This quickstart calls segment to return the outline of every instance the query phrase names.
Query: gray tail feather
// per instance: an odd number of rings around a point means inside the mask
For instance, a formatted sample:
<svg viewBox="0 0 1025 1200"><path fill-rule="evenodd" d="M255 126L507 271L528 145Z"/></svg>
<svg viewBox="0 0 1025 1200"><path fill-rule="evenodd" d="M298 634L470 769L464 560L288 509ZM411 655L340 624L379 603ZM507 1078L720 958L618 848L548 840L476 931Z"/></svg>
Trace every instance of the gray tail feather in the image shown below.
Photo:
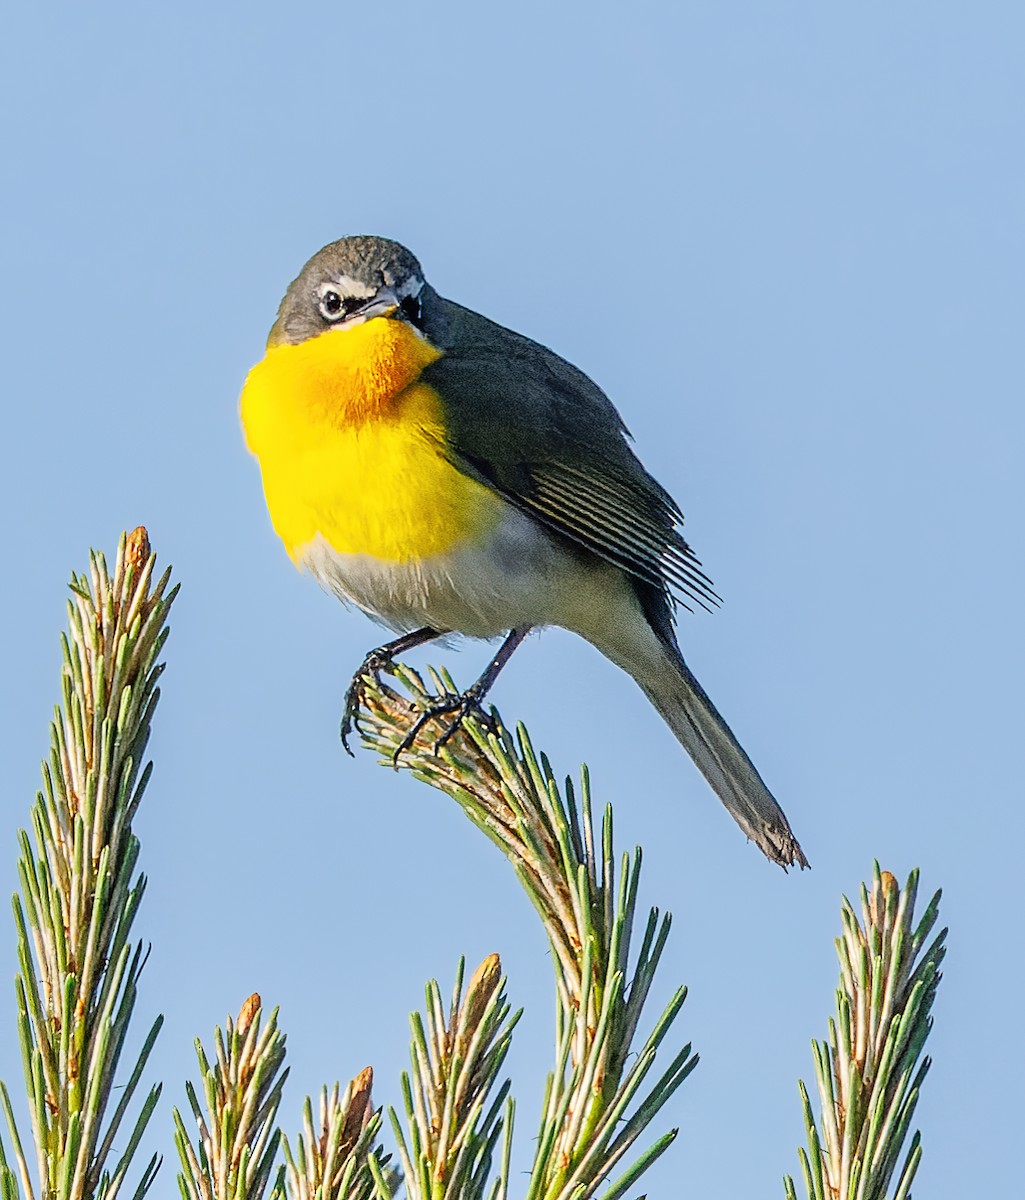
<svg viewBox="0 0 1025 1200"><path fill-rule="evenodd" d="M667 648L663 668L656 679L649 677L637 681L737 823L770 860L784 867L797 864L803 868L810 866L784 813L732 732L682 658Z"/></svg>

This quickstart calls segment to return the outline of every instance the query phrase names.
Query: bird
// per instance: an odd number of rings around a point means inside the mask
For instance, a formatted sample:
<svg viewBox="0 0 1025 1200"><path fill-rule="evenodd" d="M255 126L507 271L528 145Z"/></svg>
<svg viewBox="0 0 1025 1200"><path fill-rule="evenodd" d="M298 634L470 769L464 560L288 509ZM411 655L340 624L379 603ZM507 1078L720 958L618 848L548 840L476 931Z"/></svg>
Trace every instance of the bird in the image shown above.
<svg viewBox="0 0 1025 1200"><path fill-rule="evenodd" d="M283 295L261 360L247 373L239 404L247 448L258 459L270 522L292 560L331 593L399 635L369 654L348 693L342 740L358 708L361 677L417 645L452 634L505 641L475 685L447 705L457 721L484 695L509 657L530 631L555 625L580 635L635 680L744 833L776 864L809 866L784 812L683 658L676 633L676 604L712 609L720 600L681 531L681 508L641 464L619 411L590 376L542 345L438 294L428 282L417 258L400 243L378 236L345 236L312 255Z"/></svg>

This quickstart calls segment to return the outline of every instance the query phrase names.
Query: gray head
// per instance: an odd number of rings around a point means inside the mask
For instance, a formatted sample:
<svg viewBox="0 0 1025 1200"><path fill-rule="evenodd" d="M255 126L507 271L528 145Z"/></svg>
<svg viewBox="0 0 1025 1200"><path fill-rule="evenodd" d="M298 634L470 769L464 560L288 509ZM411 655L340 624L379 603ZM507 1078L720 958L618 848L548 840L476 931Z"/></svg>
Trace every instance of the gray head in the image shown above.
<svg viewBox="0 0 1025 1200"><path fill-rule="evenodd" d="M377 316L390 316L408 321L418 328L423 329L425 303L429 305L438 298L425 283L422 270L416 258L399 243L375 236L351 236L329 244L312 257L289 287L279 307L277 318L269 336L269 344L288 343L295 344L334 328L358 324Z"/></svg>

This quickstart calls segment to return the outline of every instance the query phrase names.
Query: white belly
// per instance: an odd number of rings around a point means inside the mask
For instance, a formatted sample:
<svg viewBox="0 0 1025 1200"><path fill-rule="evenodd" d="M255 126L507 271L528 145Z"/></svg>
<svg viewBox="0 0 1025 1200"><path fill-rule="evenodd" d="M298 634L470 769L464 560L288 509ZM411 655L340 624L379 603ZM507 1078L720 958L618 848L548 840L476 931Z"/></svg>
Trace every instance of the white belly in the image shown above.
<svg viewBox="0 0 1025 1200"><path fill-rule="evenodd" d="M577 552L551 537L539 524L510 506L501 522L483 543L466 546L430 559L392 562L367 555L338 554L320 535L302 550L301 563L325 588L347 603L352 603L383 624L400 632L426 627L488 639L515 628L557 625L573 630L592 640L609 613L610 601L627 590L622 572L587 554Z"/></svg>

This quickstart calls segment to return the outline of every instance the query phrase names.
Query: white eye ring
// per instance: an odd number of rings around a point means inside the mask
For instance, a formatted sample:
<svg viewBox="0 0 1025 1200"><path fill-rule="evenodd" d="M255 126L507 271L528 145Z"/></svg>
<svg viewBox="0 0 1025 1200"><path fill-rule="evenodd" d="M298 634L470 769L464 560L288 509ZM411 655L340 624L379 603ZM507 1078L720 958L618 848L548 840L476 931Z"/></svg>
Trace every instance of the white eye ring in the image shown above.
<svg viewBox="0 0 1025 1200"><path fill-rule="evenodd" d="M318 304L319 311L324 320L333 323L343 320L354 312L362 303L359 299L352 297L344 297L337 288L327 285L321 289Z"/></svg>

